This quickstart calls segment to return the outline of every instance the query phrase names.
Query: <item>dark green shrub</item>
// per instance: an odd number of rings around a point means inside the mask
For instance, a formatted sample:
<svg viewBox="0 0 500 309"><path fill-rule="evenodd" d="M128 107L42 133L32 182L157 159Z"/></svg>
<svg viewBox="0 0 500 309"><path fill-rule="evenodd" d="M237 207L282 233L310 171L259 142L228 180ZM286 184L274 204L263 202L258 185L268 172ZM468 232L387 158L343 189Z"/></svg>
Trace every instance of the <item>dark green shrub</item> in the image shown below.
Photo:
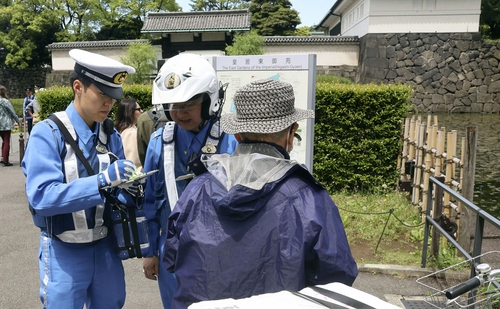
<svg viewBox="0 0 500 309"><path fill-rule="evenodd" d="M9 99L16 113L17 116L18 114L18 117L23 117L23 108L24 98L20 99L19 98L17 99Z"/></svg>
<svg viewBox="0 0 500 309"><path fill-rule="evenodd" d="M55 112L65 110L74 97L74 95L71 87L67 86L55 86L46 89L46 90L37 92L37 98L40 104L40 110L39 114L41 120L47 118L47 116ZM123 98L136 98L141 107L145 110L151 108L152 89L152 85L145 85L136 84L132 85L123 85L124 94ZM114 113L115 113L117 104L115 104L109 115L109 118L114 119Z"/></svg>
<svg viewBox="0 0 500 309"><path fill-rule="evenodd" d="M401 144L400 138L402 121L408 111L412 91L410 87L402 85L369 85L318 83L316 91L316 108L314 152L314 173L318 180L332 192L338 190L361 191L368 191L385 185L392 186L396 183L398 175L397 160Z"/></svg>

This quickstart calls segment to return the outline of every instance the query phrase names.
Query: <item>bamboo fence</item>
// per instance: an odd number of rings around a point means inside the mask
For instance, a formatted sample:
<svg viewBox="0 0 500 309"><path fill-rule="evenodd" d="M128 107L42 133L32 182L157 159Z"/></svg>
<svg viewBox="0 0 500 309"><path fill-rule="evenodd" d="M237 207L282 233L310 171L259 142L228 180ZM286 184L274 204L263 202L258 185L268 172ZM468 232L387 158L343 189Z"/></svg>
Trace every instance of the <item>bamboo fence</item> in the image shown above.
<svg viewBox="0 0 500 309"><path fill-rule="evenodd" d="M411 195L411 201L414 206L420 207L422 215L422 222L425 222L425 215L427 208L431 206L431 213L434 220L441 218L445 227L457 236L460 235L460 220L464 210L460 204L450 198L450 194L444 192L443 198L436 198L438 190L433 198L433 205L427 205L428 201L427 195L429 184L429 178L432 176L443 181L447 186L462 195L462 188L471 184L463 183L474 179L464 179L464 158L466 142L466 137L461 137L461 156L457 158L457 145L458 135L456 129L447 133L444 127L439 128L437 115L428 115L426 122L422 121L422 117L414 115L405 119L402 130L403 145L398 164L400 171L399 188Z"/></svg>

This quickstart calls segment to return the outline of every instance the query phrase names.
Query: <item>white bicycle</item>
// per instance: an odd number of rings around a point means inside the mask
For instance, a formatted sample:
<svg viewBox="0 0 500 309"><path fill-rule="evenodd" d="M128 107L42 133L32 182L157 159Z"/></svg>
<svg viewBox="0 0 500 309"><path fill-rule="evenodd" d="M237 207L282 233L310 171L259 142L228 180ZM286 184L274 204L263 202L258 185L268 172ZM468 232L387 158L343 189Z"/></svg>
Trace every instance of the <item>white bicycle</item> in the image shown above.
<svg viewBox="0 0 500 309"><path fill-rule="evenodd" d="M500 251L491 251L472 258L435 272L421 278L417 279L417 283L429 289L424 298L425 302L435 308L448 309L453 308L481 309L483 308L494 309L500 309L500 269L499 265L495 265L496 269L492 269L490 265L500 262ZM475 276L471 278L471 268L475 266ZM477 261L489 261L485 263L478 264Z"/></svg>

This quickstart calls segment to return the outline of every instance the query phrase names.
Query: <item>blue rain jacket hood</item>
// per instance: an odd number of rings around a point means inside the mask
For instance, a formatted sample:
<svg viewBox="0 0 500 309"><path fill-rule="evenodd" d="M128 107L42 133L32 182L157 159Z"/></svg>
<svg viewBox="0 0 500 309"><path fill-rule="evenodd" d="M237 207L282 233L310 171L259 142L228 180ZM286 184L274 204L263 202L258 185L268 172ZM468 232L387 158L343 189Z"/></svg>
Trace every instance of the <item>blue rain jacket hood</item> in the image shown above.
<svg viewBox="0 0 500 309"><path fill-rule="evenodd" d="M309 172L296 162L285 159L283 153L273 146L261 143L239 144L233 156L216 154L206 161L209 172L196 177L185 190L169 218L169 226L163 261L167 269L175 273L180 287L174 296L172 308L184 308L197 301L230 298L242 298L260 294L288 290L298 291L306 286L336 282L352 285L357 275L357 266L351 254L341 219L337 208L326 191L312 176Z"/></svg>

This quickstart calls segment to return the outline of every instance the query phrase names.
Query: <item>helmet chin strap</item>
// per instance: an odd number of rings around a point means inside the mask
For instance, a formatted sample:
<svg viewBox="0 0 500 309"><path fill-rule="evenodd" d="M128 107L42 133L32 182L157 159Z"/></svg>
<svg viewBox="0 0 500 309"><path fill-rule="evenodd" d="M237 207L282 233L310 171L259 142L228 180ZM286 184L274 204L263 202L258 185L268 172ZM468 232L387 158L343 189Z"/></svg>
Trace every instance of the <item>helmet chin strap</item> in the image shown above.
<svg viewBox="0 0 500 309"><path fill-rule="evenodd" d="M206 120L202 120L198 127L199 131L201 131L204 126L205 125L207 121Z"/></svg>

